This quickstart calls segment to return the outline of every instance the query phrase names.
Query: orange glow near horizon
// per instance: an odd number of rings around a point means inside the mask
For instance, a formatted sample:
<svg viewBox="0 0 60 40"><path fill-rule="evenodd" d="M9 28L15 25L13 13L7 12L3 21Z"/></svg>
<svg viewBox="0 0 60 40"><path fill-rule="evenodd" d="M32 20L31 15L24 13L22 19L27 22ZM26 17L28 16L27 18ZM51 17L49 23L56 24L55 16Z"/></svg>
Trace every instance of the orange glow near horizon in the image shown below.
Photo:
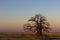
<svg viewBox="0 0 60 40"><path fill-rule="evenodd" d="M7 19L1 19L0 24L0 30L22 30L23 28L23 24L27 23L29 18L19 18L21 19L17 18L11 18ZM49 26L53 29L59 30L60 28L60 21L57 19L51 19L47 20L49 21L51 25Z"/></svg>

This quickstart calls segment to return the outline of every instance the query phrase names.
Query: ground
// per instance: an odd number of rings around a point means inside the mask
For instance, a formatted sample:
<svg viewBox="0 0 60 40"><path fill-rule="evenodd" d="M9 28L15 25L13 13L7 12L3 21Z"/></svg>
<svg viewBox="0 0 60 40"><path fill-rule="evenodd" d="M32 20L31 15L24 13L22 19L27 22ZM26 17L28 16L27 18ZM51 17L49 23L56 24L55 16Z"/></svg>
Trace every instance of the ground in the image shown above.
<svg viewBox="0 0 60 40"><path fill-rule="evenodd" d="M14 32L16 33L8 32L10 33L6 32L2 32L4 33L0 33L0 40L37 40L41 39L37 36L33 34L22 33ZM46 37L50 38L60 38L60 34L47 34L48 36ZM60 40L60 39L59 39L59 40Z"/></svg>

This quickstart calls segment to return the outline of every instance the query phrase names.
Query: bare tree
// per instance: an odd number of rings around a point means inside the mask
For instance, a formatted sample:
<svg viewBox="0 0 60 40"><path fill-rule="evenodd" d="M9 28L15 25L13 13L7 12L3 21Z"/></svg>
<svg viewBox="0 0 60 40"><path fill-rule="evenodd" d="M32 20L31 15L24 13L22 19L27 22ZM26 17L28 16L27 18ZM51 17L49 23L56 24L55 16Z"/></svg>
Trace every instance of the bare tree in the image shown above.
<svg viewBox="0 0 60 40"><path fill-rule="evenodd" d="M31 24L27 23L23 25L25 33L26 32L36 32L36 25L32 26Z"/></svg>
<svg viewBox="0 0 60 40"><path fill-rule="evenodd" d="M25 25L24 24L25 28L23 29L28 29L32 31L31 29L36 28L34 29L35 31L35 32L41 36L42 36L43 32L42 31L50 32L47 30L50 29L50 25L47 20L46 17L40 14L36 14L35 16L30 18L28 21L31 21L36 23L37 24L33 26L29 24Z"/></svg>

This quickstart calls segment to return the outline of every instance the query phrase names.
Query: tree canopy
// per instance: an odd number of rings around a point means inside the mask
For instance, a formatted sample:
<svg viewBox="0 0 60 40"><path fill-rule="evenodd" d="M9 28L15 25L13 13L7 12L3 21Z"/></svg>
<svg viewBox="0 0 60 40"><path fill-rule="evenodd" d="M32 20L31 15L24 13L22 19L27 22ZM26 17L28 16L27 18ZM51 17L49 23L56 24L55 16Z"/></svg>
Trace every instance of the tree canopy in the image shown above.
<svg viewBox="0 0 60 40"><path fill-rule="evenodd" d="M49 22L47 21L46 17L40 14L36 14L35 16L30 18L28 21L29 23L30 21L35 22L35 25L33 26L32 27L33 23L32 25L28 23L26 24L24 24L24 30L28 31L32 31L38 33L36 34L42 35L43 33L43 31L49 32L50 26Z"/></svg>

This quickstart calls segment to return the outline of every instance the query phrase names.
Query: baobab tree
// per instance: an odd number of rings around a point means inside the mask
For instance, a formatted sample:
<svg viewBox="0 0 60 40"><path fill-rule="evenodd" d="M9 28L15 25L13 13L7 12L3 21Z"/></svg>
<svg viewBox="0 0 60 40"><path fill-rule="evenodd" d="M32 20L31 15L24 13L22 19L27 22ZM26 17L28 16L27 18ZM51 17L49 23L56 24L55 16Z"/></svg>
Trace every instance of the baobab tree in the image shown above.
<svg viewBox="0 0 60 40"><path fill-rule="evenodd" d="M30 29L28 30L33 31L32 29L35 28L34 31L35 29L34 33L35 31L38 35L42 36L43 32L44 31L49 32L50 26L49 22L47 21L46 17L40 14L36 14L35 16L30 18L28 21L31 21L37 23L33 26L29 24L29 27L28 24L24 25L24 29Z"/></svg>

